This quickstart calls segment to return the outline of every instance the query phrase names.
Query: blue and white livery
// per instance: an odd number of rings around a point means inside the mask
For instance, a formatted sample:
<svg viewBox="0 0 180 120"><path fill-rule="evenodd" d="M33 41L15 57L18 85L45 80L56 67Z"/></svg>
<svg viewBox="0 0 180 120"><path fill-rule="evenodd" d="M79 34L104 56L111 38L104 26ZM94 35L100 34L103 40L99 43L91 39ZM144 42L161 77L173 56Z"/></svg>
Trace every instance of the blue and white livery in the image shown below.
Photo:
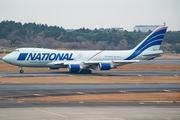
<svg viewBox="0 0 180 120"><path fill-rule="evenodd" d="M162 56L163 52L162 50L159 50L161 44L167 29L167 27L165 26L161 26L157 28L148 36L132 50L125 50L121 51L113 50L102 50L86 51L80 50L82 51L54 50L49 49L31 48L19 48L15 50L11 53L3 57L3 62L4 61L10 64L18 66L21 68L20 73L24 72L22 68L23 67L47 67L50 69L68 68L69 71L75 73L92 73L91 69L108 70L115 68L119 66L136 62L140 62L142 60L148 60L153 59L156 57Z"/></svg>

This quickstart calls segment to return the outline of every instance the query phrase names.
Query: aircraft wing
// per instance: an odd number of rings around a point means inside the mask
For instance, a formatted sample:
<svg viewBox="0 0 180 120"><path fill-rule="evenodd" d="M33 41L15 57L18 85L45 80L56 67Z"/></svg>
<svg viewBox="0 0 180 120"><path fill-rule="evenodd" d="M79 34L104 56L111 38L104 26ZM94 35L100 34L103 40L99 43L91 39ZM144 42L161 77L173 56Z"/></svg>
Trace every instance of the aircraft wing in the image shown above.
<svg viewBox="0 0 180 120"><path fill-rule="evenodd" d="M67 66L68 70L71 69L79 69L78 72L81 68L83 70L85 68L97 69L102 70L110 70L112 68L116 68L117 66L121 66L127 64L133 63L136 62L140 62L140 60L111 60L107 61L69 61L71 62L67 61L57 61L51 62L47 64L50 67L48 68L55 69L57 68L54 66L64 65L62 66ZM91 72L90 69L89 71ZM81 72L83 72L82 70ZM51 67L52 66L54 67Z"/></svg>
<svg viewBox="0 0 180 120"><path fill-rule="evenodd" d="M49 63L47 64L50 65L65 65L74 64L78 64L82 63L88 65L90 65L102 63L107 63L122 64L127 64L136 62L140 62L142 60L114 60L110 61L87 61L81 62L83 61L78 61L74 62L76 61L67 62L61 61L57 61Z"/></svg>
<svg viewBox="0 0 180 120"><path fill-rule="evenodd" d="M82 63L86 64L90 64L89 65L102 63L106 63L119 64L121 65L128 64L136 62L140 62L142 60L114 60L110 61L86 61Z"/></svg>
<svg viewBox="0 0 180 120"><path fill-rule="evenodd" d="M91 64L104 63L112 63L110 62L115 63L127 63L140 62L140 60L114 60L110 61L86 61L83 63L87 64Z"/></svg>
<svg viewBox="0 0 180 120"><path fill-rule="evenodd" d="M53 61L55 62L51 62L46 65L63 65L76 64L80 64L82 62L78 61L79 62L75 61L68 62L60 61Z"/></svg>

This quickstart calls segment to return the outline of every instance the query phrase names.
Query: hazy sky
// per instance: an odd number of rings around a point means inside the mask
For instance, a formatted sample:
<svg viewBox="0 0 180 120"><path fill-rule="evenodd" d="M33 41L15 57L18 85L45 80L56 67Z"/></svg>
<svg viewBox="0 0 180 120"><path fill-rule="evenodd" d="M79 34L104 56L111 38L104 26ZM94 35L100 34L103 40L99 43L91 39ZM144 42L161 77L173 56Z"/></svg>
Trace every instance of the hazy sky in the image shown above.
<svg viewBox="0 0 180 120"><path fill-rule="evenodd" d="M162 25L165 21L169 31L170 30L175 31L180 30L180 0L0 0L0 22L4 20L12 20L18 22L26 23L30 22L34 22L38 24L47 24L48 26L52 25L61 26L66 29L78 29L83 27L91 29L99 28L122 27L126 30L132 31L135 25Z"/></svg>

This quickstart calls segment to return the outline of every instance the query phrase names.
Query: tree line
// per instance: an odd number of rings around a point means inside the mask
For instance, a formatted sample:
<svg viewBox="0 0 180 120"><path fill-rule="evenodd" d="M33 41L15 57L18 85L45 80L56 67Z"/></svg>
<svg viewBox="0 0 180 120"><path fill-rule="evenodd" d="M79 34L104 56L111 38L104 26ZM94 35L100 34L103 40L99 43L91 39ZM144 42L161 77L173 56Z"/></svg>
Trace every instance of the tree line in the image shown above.
<svg viewBox="0 0 180 120"><path fill-rule="evenodd" d="M85 49L89 50L89 49L93 50L97 49L106 50L124 50L131 49L137 45L140 42L148 35L153 31L149 31L145 33L140 31L117 31L114 29L111 31L107 30L103 31L97 29L91 30L87 28L82 28L68 32L63 28L62 27L54 26L49 26L46 24L27 23L23 24L19 22L11 21L2 21L0 24L0 46L11 47L38 47L60 49ZM167 52L173 52L180 53L180 31L167 31L162 44L161 49Z"/></svg>

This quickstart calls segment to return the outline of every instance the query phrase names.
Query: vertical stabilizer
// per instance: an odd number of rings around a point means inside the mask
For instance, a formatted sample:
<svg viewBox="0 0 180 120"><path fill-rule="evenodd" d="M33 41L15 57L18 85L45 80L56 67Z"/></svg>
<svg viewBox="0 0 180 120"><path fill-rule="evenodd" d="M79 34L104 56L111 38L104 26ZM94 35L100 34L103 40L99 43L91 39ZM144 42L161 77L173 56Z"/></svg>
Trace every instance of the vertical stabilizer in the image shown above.
<svg viewBox="0 0 180 120"><path fill-rule="evenodd" d="M133 49L134 51L132 55L131 55L127 58L126 59L126 60L130 60L141 54L143 51L154 51L159 50L161 44L167 29L167 27L165 26L160 26L157 28L148 36L140 43Z"/></svg>

